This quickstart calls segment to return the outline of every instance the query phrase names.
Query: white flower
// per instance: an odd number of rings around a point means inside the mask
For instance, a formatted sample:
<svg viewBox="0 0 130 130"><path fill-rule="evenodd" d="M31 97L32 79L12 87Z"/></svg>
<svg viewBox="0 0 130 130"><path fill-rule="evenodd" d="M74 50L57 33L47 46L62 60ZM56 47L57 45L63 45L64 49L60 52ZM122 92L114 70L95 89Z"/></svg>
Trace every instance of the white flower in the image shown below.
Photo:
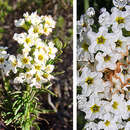
<svg viewBox="0 0 130 130"><path fill-rule="evenodd" d="M109 113L107 113L103 116L102 120L103 118L103 121L100 121L98 124L98 129L101 130L99 129L110 130L118 130L116 123L117 120L113 119L113 115Z"/></svg>
<svg viewBox="0 0 130 130"><path fill-rule="evenodd" d="M113 0L114 7L115 6L121 8L122 8L127 4L127 0Z"/></svg>
<svg viewBox="0 0 130 130"><path fill-rule="evenodd" d="M99 53L101 52L97 53L97 54L95 58L98 62L97 66L96 67L97 71L102 71L106 68L108 68L114 70L116 67L116 61L120 59L121 59L121 55L117 53L112 52L114 53L110 52L112 53Z"/></svg>
<svg viewBox="0 0 130 130"><path fill-rule="evenodd" d="M127 49L127 45L130 45L130 44L129 40L130 42L129 37L125 37L122 35L122 31L117 32L119 33L115 33L115 37L116 35L115 40L112 44L112 50L116 50L114 51L121 53L126 53Z"/></svg>
<svg viewBox="0 0 130 130"><path fill-rule="evenodd" d="M17 41L19 44L23 44L26 36L28 34L24 33L19 34L15 33L13 37L13 39Z"/></svg>
<svg viewBox="0 0 130 130"><path fill-rule="evenodd" d="M41 17L37 15L37 11L33 12L32 12L30 16L28 12L27 12L23 14L23 15L25 19L25 21L26 21L32 24L33 25L37 25L41 23L42 22Z"/></svg>
<svg viewBox="0 0 130 130"><path fill-rule="evenodd" d="M14 83L18 84L19 83L23 83L24 81L24 75L19 75L18 77L14 78Z"/></svg>
<svg viewBox="0 0 130 130"><path fill-rule="evenodd" d="M24 55L20 55L20 53L17 57L18 63L18 67L22 68L26 67L29 68L31 64L32 57Z"/></svg>
<svg viewBox="0 0 130 130"><path fill-rule="evenodd" d="M104 91L101 93L99 93L100 97L104 98L105 99L110 100L111 98L110 87L111 89L111 82L109 81L105 81L107 82L104 82L102 86L104 86Z"/></svg>
<svg viewBox="0 0 130 130"><path fill-rule="evenodd" d="M1 51L0 54L0 68L4 68L4 66L8 57L8 54L6 54L6 51Z"/></svg>
<svg viewBox="0 0 130 130"><path fill-rule="evenodd" d="M82 32L87 32L88 28L89 28L88 25L87 21L85 19L86 16L85 15L81 15L80 20L77 21L77 33L80 34L81 37Z"/></svg>
<svg viewBox="0 0 130 130"><path fill-rule="evenodd" d="M42 64L38 62L37 62L33 64L32 69L33 73L38 73L36 72L44 71L45 68L45 64Z"/></svg>
<svg viewBox="0 0 130 130"><path fill-rule="evenodd" d="M49 58L47 53L45 53L45 51L41 49L39 50L36 49L34 53L35 59L34 59L36 63L45 64L45 63Z"/></svg>
<svg viewBox="0 0 130 130"><path fill-rule="evenodd" d="M36 44L37 41L39 41L38 35L39 34L30 32L30 29L29 32L29 34L25 33L21 33L19 34L15 33L13 37L13 39L17 41L19 44L23 44L25 47L28 46L30 47Z"/></svg>
<svg viewBox="0 0 130 130"><path fill-rule="evenodd" d="M78 61L89 61L90 59L90 54L88 50L89 45L88 42L89 44L88 40L84 39L84 40L80 42L81 41L78 41L77 52Z"/></svg>
<svg viewBox="0 0 130 130"><path fill-rule="evenodd" d="M48 65L46 66L44 71L47 73L51 73L54 69L54 65Z"/></svg>
<svg viewBox="0 0 130 130"><path fill-rule="evenodd" d="M24 19L21 19L13 21L15 22L15 26L17 27L21 27L25 24L25 20Z"/></svg>
<svg viewBox="0 0 130 130"><path fill-rule="evenodd" d="M124 115L124 113L125 113L127 109L125 108L127 108L126 105L126 101L124 99L124 95L121 94L121 95L116 94L112 96L112 100L108 106L106 107L106 111L113 112L111 113L115 114L115 119L118 119L116 120L121 119L123 119L121 118L126 119L127 115Z"/></svg>
<svg viewBox="0 0 130 130"><path fill-rule="evenodd" d="M52 28L48 27L48 25L44 25L43 30L43 34L47 36L52 32Z"/></svg>
<svg viewBox="0 0 130 130"><path fill-rule="evenodd" d="M95 15L95 11L93 7L89 7L86 12L86 14L90 17L94 16Z"/></svg>
<svg viewBox="0 0 130 130"><path fill-rule="evenodd" d="M108 29L105 27L101 27L100 26L99 31L98 33L92 32L91 29L88 33L88 38L90 39L91 43L91 44L88 49L90 49L88 50L92 53L95 53L99 50L105 52L110 52L111 50L110 46L111 48L111 43L112 43L114 39L114 35L112 33L108 33Z"/></svg>
<svg viewBox="0 0 130 130"><path fill-rule="evenodd" d="M30 51L31 51L31 48L26 44L25 44L23 49L22 50L22 54L25 54L23 55L28 56Z"/></svg>
<svg viewBox="0 0 130 130"><path fill-rule="evenodd" d="M42 52L43 50L45 54L48 54L49 52L49 46L43 41L40 41L36 42L35 46L38 51L42 50Z"/></svg>
<svg viewBox="0 0 130 130"><path fill-rule="evenodd" d="M85 94L87 95L85 96L89 96L90 94L96 92L94 93L101 92L102 92L104 88L103 84L103 80L101 79L102 77L102 73L98 72L92 72L86 67L85 66L82 70L82 74L81 75L78 79L79 85L81 85L82 89L82 93Z"/></svg>
<svg viewBox="0 0 130 130"><path fill-rule="evenodd" d="M42 16L42 19L44 23L45 21L44 25L50 27L51 28L55 28L56 23L53 19L52 16L48 15L50 16Z"/></svg>
<svg viewBox="0 0 130 130"><path fill-rule="evenodd" d="M111 20L113 25L112 28L113 31L117 31L117 33L120 29L124 28L128 31L130 31L130 16L129 12L125 11L118 10L117 8L113 8L111 16Z"/></svg>
<svg viewBox="0 0 130 130"><path fill-rule="evenodd" d="M56 54L57 50L58 51L56 47L54 47L54 43L53 42L49 42L48 44L49 48L48 47L49 51L48 53L50 58L53 59L55 58Z"/></svg>
<svg viewBox="0 0 130 130"><path fill-rule="evenodd" d="M17 73L17 69L18 63L16 57L14 55L10 55L9 58L9 60L8 60L11 66L10 65L11 68L10 69L15 73Z"/></svg>
<svg viewBox="0 0 130 130"><path fill-rule="evenodd" d="M125 130L129 130L130 126L130 121L129 121L126 123Z"/></svg>
<svg viewBox="0 0 130 130"><path fill-rule="evenodd" d="M113 93L117 91L118 90L122 90L121 85L122 85L119 79L118 79L114 77L112 77L113 87L112 85L113 90L112 91Z"/></svg>
<svg viewBox="0 0 130 130"><path fill-rule="evenodd" d="M42 83L48 82L46 81L48 80L43 77L43 73L42 72L38 72L34 75L36 76L32 79L30 86L32 87L35 86L37 88L41 88Z"/></svg>
<svg viewBox="0 0 130 130"><path fill-rule="evenodd" d="M41 24L37 25L33 26L33 25L29 28L28 32L31 34L32 33L43 34L44 33L43 26L44 25Z"/></svg>
<svg viewBox="0 0 130 130"><path fill-rule="evenodd" d="M100 13L102 14L102 13L106 12L106 8L104 7L100 9Z"/></svg>
<svg viewBox="0 0 130 130"><path fill-rule="evenodd" d="M3 68L2 67L4 75L9 76L9 74L11 70L11 66L9 62L7 61L5 61Z"/></svg>
<svg viewBox="0 0 130 130"><path fill-rule="evenodd" d="M111 18L109 12L105 11L99 16L99 23L103 26L109 27L111 23Z"/></svg>
<svg viewBox="0 0 130 130"><path fill-rule="evenodd" d="M126 108L124 112L123 119L128 119L130 116L130 101L129 99L126 103Z"/></svg>
<svg viewBox="0 0 130 130"><path fill-rule="evenodd" d="M87 122L84 128L84 130L98 130L98 125L96 123L92 122L88 123Z"/></svg>
<svg viewBox="0 0 130 130"><path fill-rule="evenodd" d="M27 82L25 83L31 84L31 82L33 78L33 73L34 75L33 71L30 70L24 73L20 73L21 78L22 76L23 81L21 82Z"/></svg>
<svg viewBox="0 0 130 130"><path fill-rule="evenodd" d="M103 105L100 99L97 95L92 94L89 99L89 100L86 105L86 106L82 111L86 113L85 119L88 119L92 121L93 120L97 118L102 118L104 111Z"/></svg>
<svg viewBox="0 0 130 130"><path fill-rule="evenodd" d="M87 99L86 95L80 94L82 95L78 95L77 97L78 103L78 109L82 110L81 111L85 109L87 103Z"/></svg>
<svg viewBox="0 0 130 130"><path fill-rule="evenodd" d="M29 18L29 13L27 12L23 14L24 17L26 21L30 21Z"/></svg>

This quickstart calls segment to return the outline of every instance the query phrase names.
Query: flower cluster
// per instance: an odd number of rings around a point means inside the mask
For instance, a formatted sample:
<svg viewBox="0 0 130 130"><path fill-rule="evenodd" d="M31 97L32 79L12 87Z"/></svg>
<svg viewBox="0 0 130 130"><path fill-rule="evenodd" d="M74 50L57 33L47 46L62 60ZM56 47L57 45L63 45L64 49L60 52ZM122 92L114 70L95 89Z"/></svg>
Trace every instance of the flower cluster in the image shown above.
<svg viewBox="0 0 130 130"><path fill-rule="evenodd" d="M98 130L102 129L107 130L117 130L122 129L129 130L130 126L130 97L129 93L130 83L130 68L129 64L130 64L129 60L130 52L130 34L129 36L130 28L130 6L125 4L124 6L119 8L119 5L111 9L111 14L107 12L105 8L102 8L98 23L99 27L96 31L95 26L95 22L92 18L94 14L94 9L89 9L86 14L82 15L80 21L78 21L78 33L79 37L78 42L78 62L87 62L83 67L81 66L78 71L78 79L77 83L78 87L81 87L81 93L77 96L78 102L78 108L86 114L85 118L87 122L84 128L87 130Z"/></svg>
<svg viewBox="0 0 130 130"><path fill-rule="evenodd" d="M13 72L14 83L26 83L32 87L35 86L36 88L40 88L42 84L47 82L54 78L52 74L51 74L54 69L53 61L56 55L57 51L58 51L53 42L54 41L44 40L40 36L43 35L48 36L52 31L52 30L55 26L55 22L51 16L39 16L38 17L37 12L31 13L31 15L28 14L28 12L24 14L23 15L24 19L15 20L15 26L24 28L26 31L19 34L17 33L14 34L13 39L19 43L19 47L17 56L13 55L7 54L5 48L0 47L0 67L5 75L10 76Z"/></svg>

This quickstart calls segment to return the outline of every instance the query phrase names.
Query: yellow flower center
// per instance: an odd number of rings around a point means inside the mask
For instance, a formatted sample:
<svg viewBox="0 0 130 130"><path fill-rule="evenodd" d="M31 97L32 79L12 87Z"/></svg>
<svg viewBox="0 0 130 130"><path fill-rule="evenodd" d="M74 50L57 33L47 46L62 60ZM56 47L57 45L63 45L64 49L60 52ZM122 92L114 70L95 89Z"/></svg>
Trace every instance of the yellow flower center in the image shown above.
<svg viewBox="0 0 130 130"><path fill-rule="evenodd" d="M4 62L4 58L0 58L0 63L2 64Z"/></svg>
<svg viewBox="0 0 130 130"><path fill-rule="evenodd" d="M83 22L82 27L87 27L87 25L88 24L84 23Z"/></svg>
<svg viewBox="0 0 130 130"><path fill-rule="evenodd" d="M46 19L45 24L48 24L50 27L51 23L48 19L47 21Z"/></svg>
<svg viewBox="0 0 130 130"><path fill-rule="evenodd" d="M49 53L51 56L52 52L52 48L49 48Z"/></svg>
<svg viewBox="0 0 130 130"><path fill-rule="evenodd" d="M90 77L87 77L85 80L85 82L89 85L93 84L93 81L94 79Z"/></svg>
<svg viewBox="0 0 130 130"><path fill-rule="evenodd" d="M84 51L88 51L88 49L89 45L85 42L83 42L82 45L82 47Z"/></svg>
<svg viewBox="0 0 130 130"><path fill-rule="evenodd" d="M120 24L125 22L125 19L122 17L116 17L116 21L119 25Z"/></svg>
<svg viewBox="0 0 130 130"><path fill-rule="evenodd" d="M94 105L90 108L92 112L92 113L96 113L100 111L100 106L99 106L96 104Z"/></svg>
<svg viewBox="0 0 130 130"><path fill-rule="evenodd" d="M35 27L33 31L34 33L38 33L39 32L39 28L37 27Z"/></svg>
<svg viewBox="0 0 130 130"><path fill-rule="evenodd" d="M127 110L130 111L130 105L127 105Z"/></svg>
<svg viewBox="0 0 130 130"><path fill-rule="evenodd" d="M97 40L97 44L104 44L106 40L103 36L101 36L96 39Z"/></svg>
<svg viewBox="0 0 130 130"><path fill-rule="evenodd" d="M47 33L48 33L48 28L46 27L44 27L44 32Z"/></svg>
<svg viewBox="0 0 130 130"><path fill-rule="evenodd" d="M111 56L107 55L104 57L104 61L107 62L111 60Z"/></svg>
<svg viewBox="0 0 130 130"><path fill-rule="evenodd" d="M41 79L40 76L36 74L36 80L38 83Z"/></svg>
<svg viewBox="0 0 130 130"><path fill-rule="evenodd" d="M119 106L118 102L114 101L112 105L113 109L117 110L118 108L118 104Z"/></svg>
<svg viewBox="0 0 130 130"><path fill-rule="evenodd" d="M47 49L44 47L42 48L45 53L47 53Z"/></svg>
<svg viewBox="0 0 130 130"><path fill-rule="evenodd" d="M38 60L42 61L44 58L45 57L41 54L38 55Z"/></svg>
<svg viewBox="0 0 130 130"><path fill-rule="evenodd" d="M12 63L12 66L16 67L15 66L17 65L17 61L15 59Z"/></svg>
<svg viewBox="0 0 130 130"><path fill-rule="evenodd" d="M26 78L30 78L31 76L31 74L26 74Z"/></svg>
<svg viewBox="0 0 130 130"><path fill-rule="evenodd" d="M117 48L122 46L122 41L118 40L115 42Z"/></svg>
<svg viewBox="0 0 130 130"><path fill-rule="evenodd" d="M35 65L35 69L37 70L41 70L41 66L39 65Z"/></svg>
<svg viewBox="0 0 130 130"><path fill-rule="evenodd" d="M29 63L29 59L25 57L22 59L22 63L24 64L28 64Z"/></svg>
<svg viewBox="0 0 130 130"><path fill-rule="evenodd" d="M31 41L31 39L30 38L26 38L25 41L28 45Z"/></svg>
<svg viewBox="0 0 130 130"><path fill-rule="evenodd" d="M45 73L43 75L44 78L48 78L49 74Z"/></svg>
<svg viewBox="0 0 130 130"><path fill-rule="evenodd" d="M106 120L104 124L107 126L111 125L110 124L110 121Z"/></svg>

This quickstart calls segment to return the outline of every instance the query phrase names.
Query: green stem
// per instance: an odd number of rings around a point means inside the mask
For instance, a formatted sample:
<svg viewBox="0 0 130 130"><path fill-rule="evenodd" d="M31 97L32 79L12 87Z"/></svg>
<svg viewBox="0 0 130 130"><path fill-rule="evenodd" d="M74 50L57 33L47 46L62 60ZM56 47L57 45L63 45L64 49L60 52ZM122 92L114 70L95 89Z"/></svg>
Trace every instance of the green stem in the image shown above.
<svg viewBox="0 0 130 130"><path fill-rule="evenodd" d="M89 0L84 0L84 12L86 12L86 11L89 7Z"/></svg>
<svg viewBox="0 0 130 130"><path fill-rule="evenodd" d="M31 110L35 108L32 108L31 105L33 99L34 99L36 92L37 91L33 90L30 86L27 86L27 92L28 92L25 99L28 98L29 98L27 103L26 104L25 120L25 123L23 128L21 129L24 130L30 130L32 123L31 121L30 123L31 114Z"/></svg>
<svg viewBox="0 0 130 130"><path fill-rule="evenodd" d="M6 97L8 95L6 90L5 87L5 77L3 73L3 70L1 70L1 72L2 80L0 80L0 84L2 84L2 88L5 95Z"/></svg>

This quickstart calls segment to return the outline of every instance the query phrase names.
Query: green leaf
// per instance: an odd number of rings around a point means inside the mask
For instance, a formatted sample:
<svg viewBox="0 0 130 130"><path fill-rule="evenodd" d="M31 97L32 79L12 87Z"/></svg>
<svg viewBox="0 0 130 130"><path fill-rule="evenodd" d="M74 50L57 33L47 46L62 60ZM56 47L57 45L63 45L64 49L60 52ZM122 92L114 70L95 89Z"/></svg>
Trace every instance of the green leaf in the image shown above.
<svg viewBox="0 0 130 130"><path fill-rule="evenodd" d="M5 31L5 29L1 27L0 28L0 33L4 33Z"/></svg>
<svg viewBox="0 0 130 130"><path fill-rule="evenodd" d="M89 7L89 0L84 0L84 7L85 13L86 11Z"/></svg>
<svg viewBox="0 0 130 130"><path fill-rule="evenodd" d="M23 104L22 102L17 108L14 113L14 115L16 115L22 106Z"/></svg>
<svg viewBox="0 0 130 130"><path fill-rule="evenodd" d="M19 120L19 118L24 114L22 113L18 113L14 118L14 120Z"/></svg>
<svg viewBox="0 0 130 130"><path fill-rule="evenodd" d="M57 97L57 95L53 93L53 92L48 89L43 89L43 91L48 93L56 97Z"/></svg>
<svg viewBox="0 0 130 130"><path fill-rule="evenodd" d="M12 123L13 119L11 117L10 119L5 121L5 124L8 125L11 123Z"/></svg>
<svg viewBox="0 0 130 130"><path fill-rule="evenodd" d="M45 114L52 113L56 113L56 111L52 110L40 110L40 113Z"/></svg>
<svg viewBox="0 0 130 130"><path fill-rule="evenodd" d="M63 45L61 41L57 38L55 38L54 42L56 47L60 50L63 48Z"/></svg>
<svg viewBox="0 0 130 130"><path fill-rule="evenodd" d="M11 95L20 94L22 92L20 91L14 91L16 92L12 92Z"/></svg>
<svg viewBox="0 0 130 130"><path fill-rule="evenodd" d="M14 108L16 104L22 103L21 102L21 100L16 100L13 104L12 108Z"/></svg>
<svg viewBox="0 0 130 130"><path fill-rule="evenodd" d="M37 129L35 130L40 130L40 128L37 123L33 123L33 126Z"/></svg>
<svg viewBox="0 0 130 130"><path fill-rule="evenodd" d="M62 28L64 26L65 22L63 17L62 16L58 16L60 17L58 18L56 26L60 28Z"/></svg>
<svg viewBox="0 0 130 130"><path fill-rule="evenodd" d="M55 76L60 75L66 72L64 71L60 71L62 72L56 72L52 74Z"/></svg>
<svg viewBox="0 0 130 130"><path fill-rule="evenodd" d="M127 31L124 27L122 30L124 36L126 37L130 36L130 31Z"/></svg>
<svg viewBox="0 0 130 130"><path fill-rule="evenodd" d="M49 59L46 64L46 65L53 64L54 64L54 60L53 59Z"/></svg>

